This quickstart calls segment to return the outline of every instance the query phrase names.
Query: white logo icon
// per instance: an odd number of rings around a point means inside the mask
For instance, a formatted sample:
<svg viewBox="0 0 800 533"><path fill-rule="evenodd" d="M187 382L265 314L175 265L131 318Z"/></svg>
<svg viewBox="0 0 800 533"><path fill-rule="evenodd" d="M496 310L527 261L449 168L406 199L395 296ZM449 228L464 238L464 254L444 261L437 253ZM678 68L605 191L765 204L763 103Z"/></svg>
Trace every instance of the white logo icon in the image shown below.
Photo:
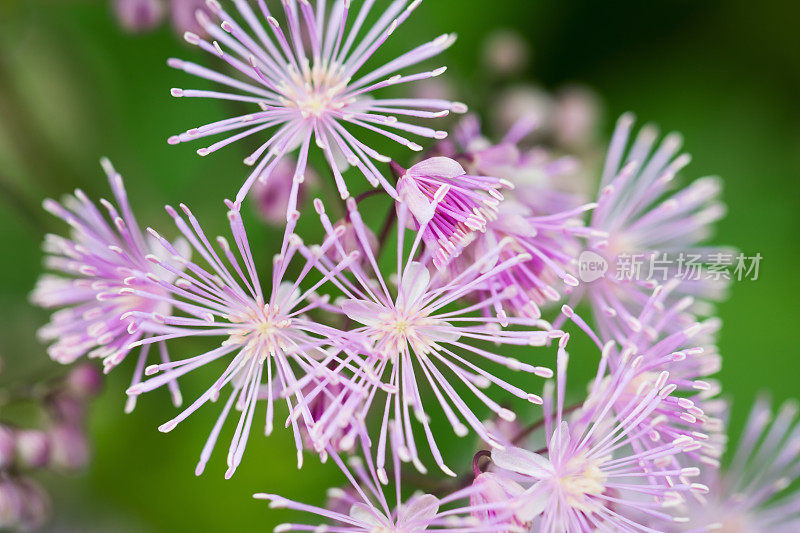
<svg viewBox="0 0 800 533"><path fill-rule="evenodd" d="M586 283L590 283L605 276L608 269L608 263L604 257L592 251L582 251L578 259L578 273L580 280Z"/></svg>

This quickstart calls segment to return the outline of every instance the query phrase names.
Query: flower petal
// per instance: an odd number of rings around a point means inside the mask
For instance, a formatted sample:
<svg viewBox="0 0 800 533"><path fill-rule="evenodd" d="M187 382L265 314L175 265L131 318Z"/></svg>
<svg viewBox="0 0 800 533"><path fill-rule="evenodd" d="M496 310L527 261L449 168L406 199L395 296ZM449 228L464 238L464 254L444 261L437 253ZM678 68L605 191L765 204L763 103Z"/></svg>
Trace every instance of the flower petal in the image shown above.
<svg viewBox="0 0 800 533"><path fill-rule="evenodd" d="M553 467L550 461L544 457L531 451L520 448L510 447L503 450L493 449L491 454L492 460L498 467L538 479L543 479L552 475L553 471Z"/></svg>
<svg viewBox="0 0 800 533"><path fill-rule="evenodd" d="M406 172L411 177L447 179L451 179L466 174L466 172L460 164L454 160L446 157L432 157L414 165Z"/></svg>

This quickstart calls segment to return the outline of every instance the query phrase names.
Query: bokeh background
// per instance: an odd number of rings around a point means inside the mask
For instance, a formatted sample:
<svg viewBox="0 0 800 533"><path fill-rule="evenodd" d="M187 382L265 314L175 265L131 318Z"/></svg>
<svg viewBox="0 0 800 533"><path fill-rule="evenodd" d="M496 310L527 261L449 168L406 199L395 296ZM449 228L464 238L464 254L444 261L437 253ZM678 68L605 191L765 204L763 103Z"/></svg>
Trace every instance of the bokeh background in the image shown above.
<svg viewBox="0 0 800 533"><path fill-rule="evenodd" d="M720 223L715 242L733 245L750 255L763 254L759 280L734 283L730 300L718 306L724 324L720 344L725 366L720 376L727 397L734 398L733 425L735 431L758 391L769 390L776 401L798 395L799 350L796 338L800 281L800 37L797 31L798 8L790 2L729 0L642 2L638 1L428 0L390 41L386 53L406 49L440 33L457 31L460 39L445 55L449 78L462 99L479 111L490 108L499 86L481 62L484 38L498 28L510 28L525 36L532 50L528 67L510 82L534 82L551 91L576 82L593 88L604 106L603 136L607 139L617 115L625 111L684 134L686 149L695 157L684 178L715 174L724 178L729 215ZM0 0L0 333L1 383L7 385L58 373L34 335L47 316L26 301L41 268L40 242L44 232L64 229L40 209L40 201L81 187L92 197L109 195L98 157L108 155L124 176L139 219L165 227L164 203L187 202L216 232L225 228L220 199L235 193L244 175L241 146L201 159L193 153L197 146L168 147L167 136L225 114L219 104L176 101L169 96L169 87L191 85L187 75L167 68L166 57L208 60L179 40L167 23L144 36L122 32L107 2L86 0ZM173 415L164 392L143 398L132 416L121 412L130 371L121 368L108 378L103 395L93 404L90 428L95 457L85 474L42 478L53 497L54 517L45 529L64 531L267 531L288 517L249 497L253 492L268 491L321 503L326 487L340 483L338 473L310 458L306 469L297 473L289 435L252 439L243 465L232 480L224 481L224 453L217 453L203 478L193 477L194 464L215 416L213 407L204 410L167 436L156 432L156 426ZM281 232L253 225L258 245L267 251ZM468 460L472 444L454 442L448 446ZM186 399L201 391L202 381L185 387ZM572 362L578 376L595 363L594 354L588 366Z"/></svg>

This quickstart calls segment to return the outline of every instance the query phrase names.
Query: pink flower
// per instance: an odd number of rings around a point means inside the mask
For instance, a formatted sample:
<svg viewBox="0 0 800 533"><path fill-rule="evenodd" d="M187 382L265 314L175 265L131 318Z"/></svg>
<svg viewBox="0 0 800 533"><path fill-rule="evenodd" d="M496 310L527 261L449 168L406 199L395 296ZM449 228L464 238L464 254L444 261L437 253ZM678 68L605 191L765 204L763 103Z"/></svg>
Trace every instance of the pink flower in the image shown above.
<svg viewBox="0 0 800 533"><path fill-rule="evenodd" d="M671 481L672 476L682 479L700 474L697 468L658 467L659 462L697 447L691 436L664 442L640 453L629 447L642 432L652 431L659 424L655 418L644 429L639 425L669 398L675 388L665 385L665 377L642 386L639 395L628 403L625 409L614 413L612 409L621 391L630 385L641 358L625 360L607 378L605 359L601 363L587 399L571 418L567 419L564 402L568 356L566 350L568 334L559 341L556 392L549 386L545 392L544 451L535 452L520 448L493 449L492 459L500 474L515 480L526 489L516 515L521 522L533 521L533 530L545 532L635 531L650 531L628 518L633 512L661 520L672 520L672 516L660 508L682 501L681 495L693 492L706 493L709 489L701 484Z"/></svg>
<svg viewBox="0 0 800 533"><path fill-rule="evenodd" d="M792 533L800 529L800 496L793 483L800 475L800 425L797 417L798 409L796 401L786 401L774 414L768 398L762 396L754 404L728 468L720 471L714 469L706 471L705 480L711 489L708 495L689 500L679 511L688 515L689 521L673 528L669 531L693 532L710 531L753 533L763 532Z"/></svg>
<svg viewBox="0 0 800 533"><path fill-rule="evenodd" d="M706 266L714 256L725 256L724 248L703 246L702 242L711 235L714 222L724 215L725 207L719 200L720 184L717 178L705 177L676 192L670 192L676 173L690 162L688 154L677 155L682 141L677 134L668 135L657 147L658 131L652 126L643 127L633 143L628 146L634 120L632 115L626 113L618 121L604 167L597 207L592 214L590 226L606 235L590 240L586 250L607 264L609 270L603 277L585 284L572 296L571 305L585 297L591 303L600 333L605 338L612 338L616 331L636 332L640 327L636 319L654 286L674 280L677 284L668 297L671 304L690 296L687 312L696 315L708 315L712 310L711 303L724 297L728 283L724 276L707 275Z"/></svg>
<svg viewBox="0 0 800 533"><path fill-rule="evenodd" d="M514 289L505 290L479 303L471 304L470 295L501 273L529 257L520 253L500 262L497 257L508 243L500 243L470 268L455 277L432 268L433 251L421 248L424 225L416 233L408 251L405 242L409 211L405 203L398 206L398 244L391 263L397 270L390 276L381 268L366 241L365 226L353 200L348 202L349 218L367 256L368 268L362 268L360 262L352 262L342 275L333 275L334 263L319 253L317 266L344 295L339 300L341 309L355 324L353 332L368 340L368 344L351 356L340 361L340 367L351 369L350 385L313 431L316 441L322 445L347 421L364 419L372 409L376 394L381 391L386 394L383 421L374 441L377 471L384 481L387 439L393 441L392 452L406 462L411 461L420 472L427 472L420 459L412 428L415 421L421 424L435 462L446 474L455 475L444 462L431 427L427 410L439 404L457 436L465 436L470 426L485 442L496 442L452 384L463 385L488 408L506 420L514 420L514 413L500 405L481 389L494 385L506 393L537 403L541 398L499 378L485 367L495 365L545 377L553 375L549 370L477 346L477 341L490 341L500 345L542 345L562 332L548 330L549 325L542 321L522 318L494 317L489 314L513 294ZM321 203L316 200L315 205L328 235L325 244L345 254ZM431 391L438 401L430 407L423 405L421 393L425 390ZM389 435L389 412L396 421L397 435ZM485 317L474 315L482 311L489 311ZM393 278L398 288L389 289Z"/></svg>
<svg viewBox="0 0 800 533"><path fill-rule="evenodd" d="M473 502L469 499L476 494L476 488L469 487L438 497L428 494L416 493L406 500L402 500L400 462L395 459L394 468L394 497L388 497L369 453L368 445L363 444L362 448L366 458L365 462L357 457L350 458L349 468L335 452L330 453L352 487L336 491L337 504L333 507L323 508L296 502L274 494L256 494L254 498L268 500L272 509L287 509L313 515L326 520L323 525L308 525L301 523L287 523L277 526L276 531L281 532L295 531L328 530L344 533L373 533L386 531L409 533L432 531L459 533L501 532L508 529L503 526L508 515L506 502ZM492 518L478 523L473 517L486 512L492 513ZM361 430L362 444L366 437Z"/></svg>
<svg viewBox="0 0 800 533"><path fill-rule="evenodd" d="M498 189L512 187L511 183L497 178L478 176L468 176L462 166L454 160L443 157L434 157L416 164L407 170L397 169L401 177L397 185L401 200L407 205L416 222L417 227L424 227L423 239L427 247L434 251L433 263L440 270L446 267L451 259L460 255L462 249L475 239L475 233L486 231L488 222L497 218L499 205L503 198Z"/></svg>
<svg viewBox="0 0 800 533"><path fill-rule="evenodd" d="M264 432L267 436L273 431L274 399L284 397L292 414L290 420L297 450L298 467L302 465L302 435L299 426L316 423L307 403L314 399L302 390L302 385L313 384L313 394L318 394L317 381L336 383L337 376L326 368L326 362L350 343L345 333L316 321L306 314L320 308L329 309L326 297L315 293L326 279L300 287L311 268L310 264L302 265L296 281L285 280L287 271L303 242L292 233L299 215L296 211L287 226L281 252L274 257L269 293L263 291L240 213L228 201L228 215L235 248L224 238L217 237L217 248L212 246L194 215L185 205L180 205L186 220L174 208L166 207L179 230L209 266L203 267L184 256L154 230L148 229L168 255L186 270L174 269L157 256L148 256L149 261L167 270L171 276L163 279L153 278L163 290L163 295L142 294L134 288L122 289L123 293L171 304L180 313L166 314L134 312L131 317L141 321L152 336L134 344L140 344L195 337L215 337L224 339L218 347L189 358L147 367L147 375L160 374L128 389L128 394L134 397L157 388L184 375L224 360L225 369L208 389L180 414L158 428L163 432L170 431L207 402L216 400L226 387L230 386L230 393L203 450L195 472L201 475L212 452L225 421L233 407L241 414L228 452L226 477L231 477L241 462L248 440L257 402L265 399L267 412ZM356 258L351 255L333 267L335 273L345 267Z"/></svg>
<svg viewBox="0 0 800 533"><path fill-rule="evenodd" d="M669 305L665 303L674 284L658 286L644 306L638 319L642 331L607 340L599 338L571 308L564 306L563 312L588 334L595 342L612 372L635 356L639 362L627 387L620 390L614 403L614 410L621 412L640 395L642 390L660 382L676 392L665 398L650 416L639 423L641 431L631 444L636 451L643 451L659 446L663 442L685 437L694 438L698 447L681 455L659 460L661 465L671 461L674 467L707 465L717 469L722 450L719 444L725 426L720 418L723 405L717 396L721 386L712 377L721 367L720 355L714 343L720 321L711 319L701 323L687 321L685 326L675 327L675 321L687 319L681 315L686 304ZM649 427L656 418L660 421L655 429Z"/></svg>
<svg viewBox="0 0 800 533"><path fill-rule="evenodd" d="M67 365L83 356L102 357L105 371L109 372L123 361L131 351L131 345L148 335L129 320L130 313L170 313L169 303L151 298L151 294L163 294L163 290L149 278L156 276L175 276L145 258L151 254L158 254L160 247L154 240L143 235L130 207L122 178L105 158L102 163L117 204L104 200L99 201L107 212L107 218L80 189L64 200L63 205L49 199L44 202L44 208L67 223L73 229L71 238L47 234L44 245L47 266L59 275L44 274L39 280L31 296L33 303L46 308L62 308L51 315L51 321L38 332L43 341L54 341L48 349L51 359ZM140 350L131 385L140 382L149 351L148 346ZM182 403L176 381L170 381L169 388L176 407ZM158 343L158 353L166 363L169 359L165 345ZM188 244L179 239L174 245L179 249L186 249ZM136 401L128 401L126 412L133 410ZM134 290L140 297L122 292L123 288ZM170 260L165 258L164 263L177 272Z"/></svg>
<svg viewBox="0 0 800 533"><path fill-rule="evenodd" d="M253 108L249 113L201 126L170 138L169 143L175 144L228 132L238 132L198 151L201 156L246 137L272 131L258 149L245 159L246 164L256 166L236 196L237 208L257 179L267 183L281 158L300 147L287 214L295 210L297 191L304 178L312 139L323 152L333 172L337 189L344 200L350 193L341 170L349 165L356 166L373 187L381 186L396 198L396 190L375 166L375 162L387 163L390 159L364 143L348 129L354 127L376 133L416 151L423 147L406 138L405 134L442 139L447 133L404 121L402 117L429 119L467 110L463 104L433 99L372 97L381 88L429 79L443 74L445 68L408 75L395 73L439 54L454 42L455 36L446 34L364 74L363 66L420 4L422 0L401 0L392 2L367 31L361 32L375 2L366 0L357 12L348 1L336 1L326 13L326 2L318 1L313 7L309 0L288 0L284 2L285 24L275 18L264 0L257 2L266 27L245 0L235 2L244 26L228 14L216 0L208 0L208 8L221 22L222 31L205 17L201 17L202 27L214 39L213 44L193 33L186 33L187 41L220 58L239 72L236 78L210 70L194 63L171 59L170 66L230 88L232 92L173 89L172 94L177 97L211 98L243 102Z"/></svg>

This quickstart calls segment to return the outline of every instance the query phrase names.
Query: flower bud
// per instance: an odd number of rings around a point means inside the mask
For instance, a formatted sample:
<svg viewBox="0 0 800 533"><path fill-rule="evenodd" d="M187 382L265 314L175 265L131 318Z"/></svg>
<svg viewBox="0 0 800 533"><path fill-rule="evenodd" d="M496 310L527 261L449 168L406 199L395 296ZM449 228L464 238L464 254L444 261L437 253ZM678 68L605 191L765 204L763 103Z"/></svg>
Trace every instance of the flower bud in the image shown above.
<svg viewBox="0 0 800 533"><path fill-rule="evenodd" d="M597 141L599 128L602 112L598 96L588 88L580 87L569 87L559 93L553 119L553 126L556 143L561 147L580 149L588 147Z"/></svg>
<svg viewBox="0 0 800 533"><path fill-rule="evenodd" d="M67 389L72 393L79 398L90 398L96 396L100 391L102 387L102 375L100 371L96 366L87 363L76 366L72 369L67 377L66 382Z"/></svg>
<svg viewBox="0 0 800 533"><path fill-rule="evenodd" d="M523 36L512 30L497 30L488 36L483 46L483 61L488 70L498 76L508 76L516 74L525 69L529 61L530 55L529 47Z"/></svg>
<svg viewBox="0 0 800 533"><path fill-rule="evenodd" d="M17 483L10 479L0 479L0 528L4 529L10 529L17 528L20 524L24 514L25 504L22 492Z"/></svg>
<svg viewBox="0 0 800 533"><path fill-rule="evenodd" d="M73 394L69 393L60 393L53 396L50 403L53 417L60 422L82 425L86 415L86 410L84 402Z"/></svg>
<svg viewBox="0 0 800 533"><path fill-rule="evenodd" d="M17 464L24 468L42 468L48 464L50 457L50 442L49 437L44 431L36 429L17 430L15 437L16 437L16 458Z"/></svg>
<svg viewBox="0 0 800 533"><path fill-rule="evenodd" d="M51 452L50 464L57 469L70 470L75 470L83 468L87 464L89 457L89 447L87 439L83 431L78 427L71 424L63 423L59 423L51 428L50 432Z"/></svg>
<svg viewBox="0 0 800 533"><path fill-rule="evenodd" d="M198 10L208 14L205 0L171 0L170 5L170 17L172 26L177 35L182 37L187 31L199 36L205 36L205 29L198 23L196 14Z"/></svg>
<svg viewBox="0 0 800 533"><path fill-rule="evenodd" d="M34 530L40 528L50 515L50 500L46 492L36 483L32 480L26 478L22 478L18 480L17 488L22 498L23 503L21 516L19 520L19 528L25 530Z"/></svg>
<svg viewBox="0 0 800 533"><path fill-rule="evenodd" d="M257 181L253 188L253 198L257 212L266 222L283 227L286 223L287 208L290 198L297 163L295 159L287 156L282 158L276 165L265 182ZM304 174L303 182L299 184L297 196L297 206L302 205L305 197L305 191L309 183L315 182L317 178L313 170L307 167Z"/></svg>
<svg viewBox="0 0 800 533"><path fill-rule="evenodd" d="M114 10L118 21L124 30L133 33L139 33L146 32L155 28L162 20L164 13L164 8L161 0L115 0L114 5Z"/></svg>

